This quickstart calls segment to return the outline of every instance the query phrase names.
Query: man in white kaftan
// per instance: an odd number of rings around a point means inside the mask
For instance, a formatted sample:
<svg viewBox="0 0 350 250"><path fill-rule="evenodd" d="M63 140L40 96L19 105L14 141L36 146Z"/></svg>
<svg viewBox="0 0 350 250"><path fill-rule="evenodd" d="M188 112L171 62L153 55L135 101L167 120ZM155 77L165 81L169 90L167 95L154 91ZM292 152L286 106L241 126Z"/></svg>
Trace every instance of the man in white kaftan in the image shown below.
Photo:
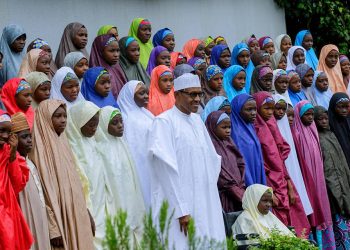
<svg viewBox="0 0 350 250"><path fill-rule="evenodd" d="M159 210L163 201L168 200L170 212L174 210L174 214L169 231L169 239L170 249L174 246L177 250L188 249L187 227L190 218L194 219L197 237L212 239L223 243L225 239L225 233L221 206L217 186L217 182L221 166L221 157L217 154L204 124L199 115L194 113L198 110L200 97L202 93L198 76L187 73L176 79L174 85L176 102L174 107L156 117L152 126L149 139L152 178L151 182L152 194L152 210L155 221L159 220Z"/></svg>

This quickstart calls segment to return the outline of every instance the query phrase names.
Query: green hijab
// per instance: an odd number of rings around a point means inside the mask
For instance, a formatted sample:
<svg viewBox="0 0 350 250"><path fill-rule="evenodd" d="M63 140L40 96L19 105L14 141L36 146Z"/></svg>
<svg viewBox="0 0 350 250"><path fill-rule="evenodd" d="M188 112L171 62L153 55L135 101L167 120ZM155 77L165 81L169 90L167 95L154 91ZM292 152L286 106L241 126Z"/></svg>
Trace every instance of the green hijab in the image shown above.
<svg viewBox="0 0 350 250"><path fill-rule="evenodd" d="M117 29L117 27L112 25L105 25L101 27L100 28L98 31L97 36L104 35L106 35L110 29L114 28Z"/></svg>

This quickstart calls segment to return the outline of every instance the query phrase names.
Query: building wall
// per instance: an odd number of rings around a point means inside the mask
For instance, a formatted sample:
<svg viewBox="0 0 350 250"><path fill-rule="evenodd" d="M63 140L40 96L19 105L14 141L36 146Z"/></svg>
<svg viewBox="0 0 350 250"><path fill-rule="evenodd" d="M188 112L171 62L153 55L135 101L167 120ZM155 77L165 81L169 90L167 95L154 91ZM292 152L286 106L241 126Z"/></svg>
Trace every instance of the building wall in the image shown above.
<svg viewBox="0 0 350 250"><path fill-rule="evenodd" d="M37 37L41 37L49 42L55 55L64 28L69 22L79 21L87 27L89 34L88 51L99 27L105 24L115 24L119 30L120 37L127 35L130 24L134 17L144 17L149 19L152 24L153 33L164 27L172 29L175 34L177 50L181 50L185 41L191 38L202 38L208 35L216 36L221 35L226 38L231 49L236 43L253 33L258 37L265 35L269 35L273 38L286 31L284 11L278 8L273 0L223 0L219 1L207 0L195 0L191 1L185 0L129 0L125 1L115 0L34 0L0 0L0 31L6 24L15 23L23 26L27 33L27 44Z"/></svg>

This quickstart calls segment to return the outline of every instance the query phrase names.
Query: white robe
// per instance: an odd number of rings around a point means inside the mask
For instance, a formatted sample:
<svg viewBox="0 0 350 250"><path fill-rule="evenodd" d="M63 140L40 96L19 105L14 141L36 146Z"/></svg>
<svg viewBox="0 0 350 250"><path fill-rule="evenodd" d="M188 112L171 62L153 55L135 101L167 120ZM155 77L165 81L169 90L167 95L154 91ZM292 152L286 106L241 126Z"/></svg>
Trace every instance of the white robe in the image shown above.
<svg viewBox="0 0 350 250"><path fill-rule="evenodd" d="M149 145L149 149L152 166L151 171L152 176L151 181L153 218L157 222L159 218L159 211L163 201L166 200L169 202L170 213L174 208L174 215L169 232L169 243L171 248L174 245L177 250L186 249L188 240L180 229L178 218L189 214L194 220L196 229L196 236L201 238L205 237L221 242L225 241L225 233L221 206L217 186L217 182L221 166L221 157L217 154L204 124L199 115L194 113L187 115L183 113L174 106L174 107L155 118L150 132Z"/></svg>

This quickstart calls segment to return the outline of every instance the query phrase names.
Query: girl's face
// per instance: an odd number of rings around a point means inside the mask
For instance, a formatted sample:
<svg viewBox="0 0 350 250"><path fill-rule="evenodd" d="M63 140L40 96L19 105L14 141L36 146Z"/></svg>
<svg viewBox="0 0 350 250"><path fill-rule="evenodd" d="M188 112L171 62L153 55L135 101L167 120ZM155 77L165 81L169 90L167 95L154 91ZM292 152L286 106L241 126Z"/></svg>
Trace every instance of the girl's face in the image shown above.
<svg viewBox="0 0 350 250"><path fill-rule="evenodd" d="M29 129L27 129L19 132L17 132L18 138L18 142L17 151L21 154L19 155L26 156L31 150L33 145L32 142L32 136Z"/></svg>
<svg viewBox="0 0 350 250"><path fill-rule="evenodd" d="M162 76L159 78L159 82L158 82L160 90L165 94L166 94L170 93L171 89L172 89L174 84L173 80L173 76L171 75L164 75L166 76Z"/></svg>
<svg viewBox="0 0 350 250"><path fill-rule="evenodd" d="M212 55L211 54L211 52L213 48L215 45L214 41L210 43L205 47L205 54L208 56Z"/></svg>
<svg viewBox="0 0 350 250"><path fill-rule="evenodd" d="M319 91L323 92L328 90L328 85L329 87L328 80L328 79L326 75L321 75L317 77L316 82L316 87Z"/></svg>
<svg viewBox="0 0 350 250"><path fill-rule="evenodd" d="M259 202L257 207L259 212L263 215L267 215L272 207L273 201L272 197L272 193L267 191L262 196Z"/></svg>
<svg viewBox="0 0 350 250"><path fill-rule="evenodd" d="M303 40L302 43L302 47L304 47L307 51L312 48L313 44L313 38L311 34L309 33L305 35Z"/></svg>
<svg viewBox="0 0 350 250"><path fill-rule="evenodd" d="M328 121L329 123L328 115L325 111L324 113L320 114L315 121L317 128L324 130L324 129L328 129L329 124Z"/></svg>
<svg viewBox="0 0 350 250"><path fill-rule="evenodd" d="M339 52L335 50L331 50L326 57L325 60L326 65L330 68L333 68L337 63L339 59Z"/></svg>
<svg viewBox="0 0 350 250"><path fill-rule="evenodd" d="M59 106L53 114L51 119L52 121L53 127L58 136L62 133L63 133L66 127L67 119L67 115L66 110L63 106Z"/></svg>
<svg viewBox="0 0 350 250"><path fill-rule="evenodd" d="M220 107L220 111L224 111L226 114L230 116L231 112L231 106L230 105L227 105L223 106L221 109Z"/></svg>
<svg viewBox="0 0 350 250"><path fill-rule="evenodd" d="M107 97L111 90L110 74L102 74L104 75L100 76L98 80L96 81L94 89L95 89L96 93L103 97Z"/></svg>
<svg viewBox="0 0 350 250"><path fill-rule="evenodd" d="M256 101L254 100L248 100L243 106L240 112L240 114L243 120L247 123L252 123L255 121L256 117L257 110Z"/></svg>
<svg viewBox="0 0 350 250"><path fill-rule="evenodd" d="M4 144L6 144L8 141L9 137L11 133L12 123L8 121L9 122L4 122L0 123L0 148L3 148Z"/></svg>
<svg viewBox="0 0 350 250"><path fill-rule="evenodd" d="M271 63L270 56L266 55L267 56L263 56L263 57L259 63L259 65L264 65L272 67L270 66L272 65Z"/></svg>
<svg viewBox="0 0 350 250"><path fill-rule="evenodd" d="M262 105L259 110L259 113L264 120L267 121L274 115L274 112L275 102L273 101L269 102L268 102Z"/></svg>
<svg viewBox="0 0 350 250"><path fill-rule="evenodd" d="M33 95L33 99L38 103L40 103L42 101L49 99L50 96L51 84L50 82L45 82L43 83L37 87Z"/></svg>
<svg viewBox="0 0 350 250"><path fill-rule="evenodd" d="M342 117L346 118L349 114L350 102L348 101L344 101L337 103L335 109L335 113L341 117Z"/></svg>
<svg viewBox="0 0 350 250"><path fill-rule="evenodd" d="M282 56L278 64L278 69L281 69L286 70L287 66L287 59L285 55L282 55Z"/></svg>
<svg viewBox="0 0 350 250"><path fill-rule="evenodd" d="M292 47L292 42L290 38L286 36L286 37L283 38L281 42L280 48L282 52L286 55L288 54L288 50Z"/></svg>
<svg viewBox="0 0 350 250"><path fill-rule="evenodd" d="M223 74L221 73L219 73L217 74L211 78L209 82L208 81L208 86L213 90L217 92L218 92L223 89L222 88Z"/></svg>
<svg viewBox="0 0 350 250"><path fill-rule="evenodd" d="M84 49L86 47L88 40L88 36L87 29L84 27L82 27L73 38L72 41L76 48L79 49Z"/></svg>
<svg viewBox="0 0 350 250"><path fill-rule="evenodd" d="M340 63L341 69L343 76L348 76L350 73L350 62L348 60L344 60L346 61L343 61Z"/></svg>
<svg viewBox="0 0 350 250"><path fill-rule="evenodd" d="M82 58L82 59L78 61L78 62L74 67L74 71L78 78L82 78L84 74L88 69L89 68L88 61L86 58Z"/></svg>
<svg viewBox="0 0 350 250"><path fill-rule="evenodd" d="M301 84L300 77L298 75L294 75L289 81L289 89L293 92L300 92L301 90Z"/></svg>
<svg viewBox="0 0 350 250"><path fill-rule="evenodd" d="M117 115L115 115L109 123L108 128L108 133L113 136L116 137L122 137L123 135L124 128L122 116L119 114Z"/></svg>
<svg viewBox="0 0 350 250"><path fill-rule="evenodd" d="M157 67L159 65L165 65L169 67L170 67L170 63L171 59L170 52L167 50L162 51L157 57L156 60Z"/></svg>
<svg viewBox="0 0 350 250"><path fill-rule="evenodd" d="M260 48L259 44L257 40L253 40L250 44L249 42L249 49L251 54L253 54L254 51L260 50Z"/></svg>
<svg viewBox="0 0 350 250"><path fill-rule="evenodd" d="M163 46L168 49L169 52L173 52L173 51L175 47L175 39L173 34L170 34L166 35L162 42L162 46Z"/></svg>
<svg viewBox="0 0 350 250"><path fill-rule="evenodd" d="M117 29L113 27L113 28L110 29L107 33L107 34L112 35L117 39L118 42L119 38L119 34Z"/></svg>
<svg viewBox="0 0 350 250"><path fill-rule="evenodd" d="M294 110L292 106L290 105L288 105L287 112L286 111L288 120L290 127L294 126L293 125L294 119Z"/></svg>
<svg viewBox="0 0 350 250"><path fill-rule="evenodd" d="M104 48L102 52L102 56L106 63L110 65L114 65L118 63L119 61L120 52L119 45L117 41L114 41L112 42L106 46Z"/></svg>
<svg viewBox="0 0 350 250"><path fill-rule="evenodd" d="M302 85L307 88L312 86L312 82L314 74L314 72L312 68L310 68L305 75L302 80Z"/></svg>
<svg viewBox="0 0 350 250"><path fill-rule="evenodd" d="M310 109L306 111L301 118L302 123L306 126L310 126L313 123L314 119L314 110L312 109Z"/></svg>
<svg viewBox="0 0 350 250"><path fill-rule="evenodd" d="M219 58L218 63L221 68L228 68L230 65L231 58L231 54L229 50L230 49L224 49Z"/></svg>
<svg viewBox="0 0 350 250"><path fill-rule="evenodd" d="M301 49L296 49L293 55L293 62L296 66L305 62L305 58L304 51Z"/></svg>
<svg viewBox="0 0 350 250"><path fill-rule="evenodd" d="M268 53L271 55L276 52L275 51L275 50L273 42L270 42L266 44L263 49Z"/></svg>
<svg viewBox="0 0 350 250"><path fill-rule="evenodd" d="M50 62L52 59L52 52L51 48L47 45L44 45L39 48L41 49L47 53L49 57Z"/></svg>
<svg viewBox="0 0 350 250"><path fill-rule="evenodd" d="M205 58L205 45L204 43L200 43L197 47L194 53L194 57L199 57L203 59Z"/></svg>
<svg viewBox="0 0 350 250"><path fill-rule="evenodd" d="M221 140L226 140L230 138L231 132L231 123L229 119L224 119L217 125L214 132L217 137Z"/></svg>
<svg viewBox="0 0 350 250"><path fill-rule="evenodd" d="M266 75L259 79L259 82L264 91L270 92L272 88L272 84L273 74L271 73L270 73L266 74Z"/></svg>
<svg viewBox="0 0 350 250"><path fill-rule="evenodd" d="M151 37L151 31L152 29L150 24L145 24L147 25L140 25L138 29L137 36L140 40L143 43L147 43Z"/></svg>
<svg viewBox="0 0 350 250"><path fill-rule="evenodd" d="M275 83L275 88L277 92L281 94L285 93L288 88L289 83L288 82L288 76L286 75L282 75L280 76L276 79L274 85Z"/></svg>
<svg viewBox="0 0 350 250"><path fill-rule="evenodd" d="M64 97L67 101L72 102L76 100L78 96L80 89L79 83L77 80L73 79L70 80L62 84L61 88L61 92Z"/></svg>
<svg viewBox="0 0 350 250"><path fill-rule="evenodd" d="M18 93L15 97L16 103L19 108L24 111L27 111L31 105L32 99L32 93L31 89L24 89L24 90Z"/></svg>
<svg viewBox="0 0 350 250"><path fill-rule="evenodd" d="M239 91L243 89L245 87L246 73L243 71L241 71L233 78L232 83L233 88L234 88Z"/></svg>
<svg viewBox="0 0 350 250"><path fill-rule="evenodd" d="M128 59L131 63L135 64L139 62L140 52L140 48L137 42L136 41L132 41L126 49L126 55Z"/></svg>
<svg viewBox="0 0 350 250"><path fill-rule="evenodd" d="M138 107L142 108L142 107L146 108L148 104L149 98L147 85L143 85L135 92L134 96L134 100Z"/></svg>
<svg viewBox="0 0 350 250"><path fill-rule="evenodd" d="M89 138L94 136L97 130L97 129L99 122L99 112L97 112L83 127L82 126L80 130L82 134L82 135Z"/></svg>
<svg viewBox="0 0 350 250"><path fill-rule="evenodd" d="M274 109L274 116L276 120L281 120L284 116L286 114L287 108L287 103L284 101L280 101L276 103Z"/></svg>
<svg viewBox="0 0 350 250"><path fill-rule="evenodd" d="M26 40L26 35L24 34L20 36L21 37L16 38L14 42L10 45L11 50L15 52L15 53L19 53L22 52L25 46Z"/></svg>
<svg viewBox="0 0 350 250"><path fill-rule="evenodd" d="M240 65L245 68L246 67L247 67L250 60L250 55L249 51L245 50L243 51L237 56L237 60L239 64Z"/></svg>
<svg viewBox="0 0 350 250"><path fill-rule="evenodd" d="M50 60L49 55L44 55L40 57L39 57L37 62L36 71L44 73L47 75L50 73Z"/></svg>

